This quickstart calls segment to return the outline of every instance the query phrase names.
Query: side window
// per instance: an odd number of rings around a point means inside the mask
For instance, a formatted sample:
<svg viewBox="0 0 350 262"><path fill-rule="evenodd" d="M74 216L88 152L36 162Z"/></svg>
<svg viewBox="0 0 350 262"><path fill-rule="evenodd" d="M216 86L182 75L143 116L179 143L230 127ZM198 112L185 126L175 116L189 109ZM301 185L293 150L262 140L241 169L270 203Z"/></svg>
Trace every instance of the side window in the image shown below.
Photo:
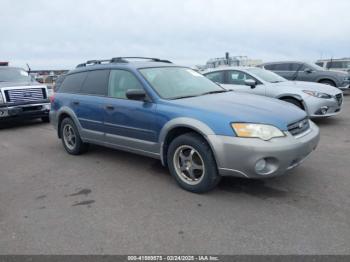
<svg viewBox="0 0 350 262"><path fill-rule="evenodd" d="M126 95L126 91L130 89L143 89L142 85L141 84L138 80L131 72L124 70L111 70L109 80L108 96L116 98L127 99Z"/></svg>
<svg viewBox="0 0 350 262"><path fill-rule="evenodd" d="M223 84L224 82L224 72L222 71L218 71L220 72L215 72L207 74L205 76L212 81L215 82Z"/></svg>
<svg viewBox="0 0 350 262"><path fill-rule="evenodd" d="M323 64L325 63L321 62L316 62L315 64L321 67L325 66Z"/></svg>
<svg viewBox="0 0 350 262"><path fill-rule="evenodd" d="M290 71L290 63L283 63L279 64L275 64L274 72L275 71Z"/></svg>
<svg viewBox="0 0 350 262"><path fill-rule="evenodd" d="M80 73L76 73L68 75L65 77L61 85L58 90L58 92L69 93L79 93L82 85L87 75L87 73L86 72L82 72Z"/></svg>
<svg viewBox="0 0 350 262"><path fill-rule="evenodd" d="M80 93L94 95L106 96L108 92L108 84L109 70L95 70L93 71L89 71L87 74L86 80L84 82L82 89L81 89Z"/></svg>
<svg viewBox="0 0 350 262"><path fill-rule="evenodd" d="M345 66L344 67L343 62L339 61L333 61L328 63L328 68L344 68Z"/></svg>
<svg viewBox="0 0 350 262"><path fill-rule="evenodd" d="M289 66L290 64L289 69L289 71L297 71L297 70L299 71L303 71L305 67L303 64L299 63L290 63Z"/></svg>
<svg viewBox="0 0 350 262"><path fill-rule="evenodd" d="M247 74L243 72L237 71L229 71L228 74L228 84L241 85L245 85L245 80L246 80L250 79L255 80L254 78Z"/></svg>
<svg viewBox="0 0 350 262"><path fill-rule="evenodd" d="M275 71L276 65L274 64L266 64L268 65L264 65L264 69L273 71L274 69Z"/></svg>

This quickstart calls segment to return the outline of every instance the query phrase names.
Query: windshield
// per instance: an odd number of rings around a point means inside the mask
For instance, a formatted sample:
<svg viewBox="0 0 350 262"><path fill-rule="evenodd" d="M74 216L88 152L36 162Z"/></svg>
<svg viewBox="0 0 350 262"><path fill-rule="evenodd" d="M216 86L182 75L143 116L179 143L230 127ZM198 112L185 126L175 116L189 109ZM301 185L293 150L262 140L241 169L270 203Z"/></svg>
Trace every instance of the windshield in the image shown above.
<svg viewBox="0 0 350 262"><path fill-rule="evenodd" d="M160 96L165 99L172 99L189 97L202 95L210 93L225 92L225 90L207 78L193 70L188 68L176 67L161 67L159 68L150 68L140 69L141 73L151 85Z"/></svg>
<svg viewBox="0 0 350 262"><path fill-rule="evenodd" d="M305 63L305 66L311 69L318 71L322 70L323 72L325 69L315 64L311 63L307 63L306 65Z"/></svg>
<svg viewBox="0 0 350 262"><path fill-rule="evenodd" d="M259 68L248 68L247 71L255 75L263 80L267 82L274 83L282 82L287 81L286 79L276 74L271 71L266 70Z"/></svg>
<svg viewBox="0 0 350 262"><path fill-rule="evenodd" d="M0 69L0 82L31 82L32 80L28 73L25 70L16 68L8 68L4 69Z"/></svg>

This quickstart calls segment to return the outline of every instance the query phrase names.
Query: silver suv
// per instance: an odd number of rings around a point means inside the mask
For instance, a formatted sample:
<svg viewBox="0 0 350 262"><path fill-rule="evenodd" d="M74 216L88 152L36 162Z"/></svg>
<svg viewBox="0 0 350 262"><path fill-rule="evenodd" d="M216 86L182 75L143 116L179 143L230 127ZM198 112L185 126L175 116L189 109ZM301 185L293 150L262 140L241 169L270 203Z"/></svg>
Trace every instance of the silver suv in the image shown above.
<svg viewBox="0 0 350 262"><path fill-rule="evenodd" d="M325 69L333 71L343 71L349 73L350 73L350 58L343 58L341 59L322 59L317 61L316 64L317 65Z"/></svg>
<svg viewBox="0 0 350 262"><path fill-rule="evenodd" d="M349 90L350 77L348 73L342 72L338 72L326 70L323 68L315 64L303 62L293 61L285 61L283 62L275 62L265 63L259 66L260 67L272 71L285 78L293 81L295 80L321 83L333 86L338 88L342 90Z"/></svg>

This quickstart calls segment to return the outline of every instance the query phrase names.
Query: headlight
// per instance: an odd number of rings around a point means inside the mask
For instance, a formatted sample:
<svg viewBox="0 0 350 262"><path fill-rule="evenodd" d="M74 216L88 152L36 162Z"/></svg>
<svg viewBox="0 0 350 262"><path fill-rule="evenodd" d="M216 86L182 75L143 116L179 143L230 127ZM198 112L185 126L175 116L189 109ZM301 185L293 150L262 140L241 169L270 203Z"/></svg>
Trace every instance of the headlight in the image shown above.
<svg viewBox="0 0 350 262"><path fill-rule="evenodd" d="M238 137L255 138L259 138L263 140L269 140L273 138L280 137L284 137L285 135L281 130L271 125L260 124L246 123L233 123L231 125Z"/></svg>
<svg viewBox="0 0 350 262"><path fill-rule="evenodd" d="M332 98L332 96L328 94L315 91L303 90L303 92L307 94L318 98L322 98L327 99Z"/></svg>
<svg viewBox="0 0 350 262"><path fill-rule="evenodd" d="M2 95L0 91L0 104L3 104L4 102L3 96Z"/></svg>

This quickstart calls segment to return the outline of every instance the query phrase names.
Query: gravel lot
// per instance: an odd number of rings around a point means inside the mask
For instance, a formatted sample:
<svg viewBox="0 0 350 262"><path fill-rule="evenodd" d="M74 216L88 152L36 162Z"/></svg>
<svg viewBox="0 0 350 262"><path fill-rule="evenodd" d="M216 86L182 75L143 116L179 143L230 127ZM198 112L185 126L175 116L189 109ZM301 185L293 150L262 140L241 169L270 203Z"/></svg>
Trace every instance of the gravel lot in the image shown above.
<svg viewBox="0 0 350 262"><path fill-rule="evenodd" d="M319 147L304 164L283 177L262 181L225 178L214 192L202 195L193 194L180 189L159 161L127 153L93 146L87 154L80 156L70 156L64 150L51 125L35 121L1 125L0 134L0 254L178 254L183 253L208 254L350 254L350 95L345 97L343 112L339 116L316 122L321 128L321 141Z"/></svg>

